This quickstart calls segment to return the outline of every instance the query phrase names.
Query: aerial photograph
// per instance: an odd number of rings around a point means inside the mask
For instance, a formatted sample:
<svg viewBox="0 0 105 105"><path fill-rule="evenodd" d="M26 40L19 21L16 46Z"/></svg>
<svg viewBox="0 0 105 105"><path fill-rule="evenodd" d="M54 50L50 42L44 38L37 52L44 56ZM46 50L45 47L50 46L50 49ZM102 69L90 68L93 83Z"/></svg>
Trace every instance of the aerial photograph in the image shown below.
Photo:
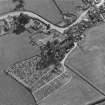
<svg viewBox="0 0 105 105"><path fill-rule="evenodd" d="M105 0L0 0L0 105L105 105Z"/></svg>

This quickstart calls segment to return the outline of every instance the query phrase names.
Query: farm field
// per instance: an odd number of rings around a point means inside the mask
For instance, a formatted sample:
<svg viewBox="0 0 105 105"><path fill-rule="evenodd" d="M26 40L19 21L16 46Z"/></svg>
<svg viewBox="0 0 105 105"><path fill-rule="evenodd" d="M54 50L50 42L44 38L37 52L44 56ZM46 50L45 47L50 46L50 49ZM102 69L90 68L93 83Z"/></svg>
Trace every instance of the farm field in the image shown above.
<svg viewBox="0 0 105 105"><path fill-rule="evenodd" d="M99 93L96 91L90 86L79 77L72 72L70 70L70 72L72 75L72 80L67 84L59 90L58 90L53 93L48 97L44 100L42 100L41 105L64 105L62 104L71 105L69 104L74 105L84 105L89 102L93 100L95 100L99 98L100 98L104 97Z"/></svg>
<svg viewBox="0 0 105 105"><path fill-rule="evenodd" d="M78 48L77 49L77 50L73 52L75 53L71 53L71 54L66 62L66 64L72 67L78 71L79 71L79 73L83 75L89 80L93 83L105 93L105 82L104 84L105 76L105 66L104 68L105 62L105 57L104 59L105 55L104 54L105 50L104 46L105 42L104 44L105 38L104 34L105 32L104 30L105 26L103 25L99 27L97 27L95 28L90 30L90 31L86 33L87 35L86 43L81 44L83 49L85 50L83 51Z"/></svg>
<svg viewBox="0 0 105 105"><path fill-rule="evenodd" d="M38 105L88 105L87 103L93 102L95 100L103 98L105 95L105 35L105 25L103 24L104 25L97 26L89 30L85 33L86 35L86 39L70 53L65 62L65 66L66 66L69 73L72 78L68 83L57 90L52 92L49 96L39 102ZM36 45L32 46L29 42L29 36L33 35L33 34L26 32L23 33L19 35L14 34L10 34L0 37L0 105L37 105L35 101L35 99L31 92L25 87L7 74L4 73L3 70L6 70L9 66L15 62L24 60L36 55L40 53L40 48ZM27 11L31 11L39 15L51 23L56 24L63 21L60 12L54 4L53 0L24 0L25 4L24 5L24 10ZM57 3L60 7L64 13L67 12L76 14L77 17L79 17L82 11L76 7L82 4L82 0L56 0ZM12 0L0 0L0 16L14 10L16 3L13 3ZM37 40L45 35L46 34L36 34L33 37L34 40ZM104 103L100 103L97 105L104 105ZM81 75L83 76L81 79ZM78 74L74 73L77 72Z"/></svg>

